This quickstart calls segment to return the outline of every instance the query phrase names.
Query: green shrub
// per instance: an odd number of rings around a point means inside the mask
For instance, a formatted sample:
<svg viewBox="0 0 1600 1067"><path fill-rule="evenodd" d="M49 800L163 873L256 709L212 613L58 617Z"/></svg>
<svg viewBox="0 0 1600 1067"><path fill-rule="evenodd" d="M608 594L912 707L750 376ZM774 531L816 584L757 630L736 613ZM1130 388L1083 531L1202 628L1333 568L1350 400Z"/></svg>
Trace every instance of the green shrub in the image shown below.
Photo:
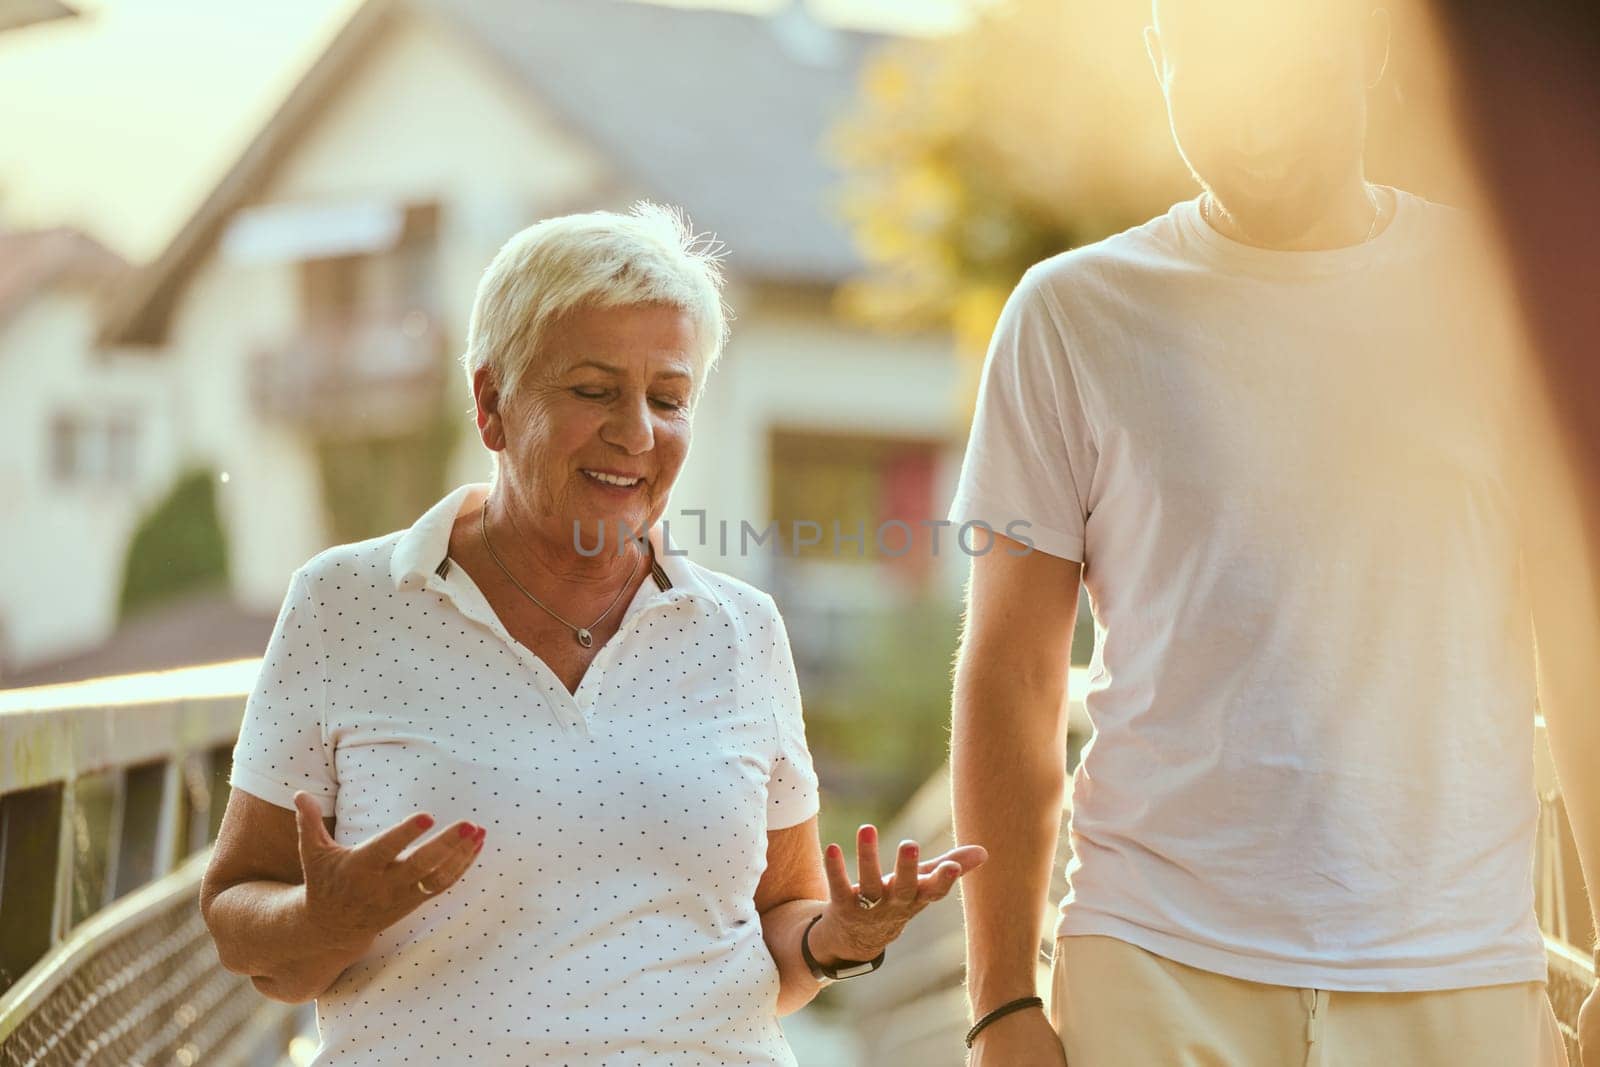
<svg viewBox="0 0 1600 1067"><path fill-rule="evenodd" d="M225 586L228 578L227 544L216 505L214 472L198 469L181 476L165 498L141 521L128 546L118 613L122 619L186 593Z"/></svg>

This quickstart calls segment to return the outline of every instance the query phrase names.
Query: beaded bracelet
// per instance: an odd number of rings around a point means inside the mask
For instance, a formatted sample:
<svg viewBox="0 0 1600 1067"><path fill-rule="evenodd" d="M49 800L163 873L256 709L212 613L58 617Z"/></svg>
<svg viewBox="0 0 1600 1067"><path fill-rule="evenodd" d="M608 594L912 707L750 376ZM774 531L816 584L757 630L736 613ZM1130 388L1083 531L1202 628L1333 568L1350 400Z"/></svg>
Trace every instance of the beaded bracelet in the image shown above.
<svg viewBox="0 0 1600 1067"><path fill-rule="evenodd" d="M1004 1016L1034 1007L1043 1007L1043 1000L1036 995L1009 1002L991 1011L978 1020L967 1033L965 1040L967 1048L971 1048L976 1038L982 1030Z"/></svg>

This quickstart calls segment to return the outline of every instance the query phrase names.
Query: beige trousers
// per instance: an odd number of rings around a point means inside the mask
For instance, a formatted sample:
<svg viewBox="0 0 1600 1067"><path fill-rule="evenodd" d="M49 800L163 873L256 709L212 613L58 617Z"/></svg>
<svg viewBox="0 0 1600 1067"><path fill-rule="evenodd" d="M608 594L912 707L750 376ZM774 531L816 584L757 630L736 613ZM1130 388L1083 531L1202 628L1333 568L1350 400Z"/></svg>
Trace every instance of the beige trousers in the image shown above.
<svg viewBox="0 0 1600 1067"><path fill-rule="evenodd" d="M1057 939L1052 978L1051 1019L1061 1036L1069 1067L1568 1067L1565 1048L1543 983L1534 982L1415 993L1357 993L1262 985L1187 967L1111 937L1076 936Z"/></svg>

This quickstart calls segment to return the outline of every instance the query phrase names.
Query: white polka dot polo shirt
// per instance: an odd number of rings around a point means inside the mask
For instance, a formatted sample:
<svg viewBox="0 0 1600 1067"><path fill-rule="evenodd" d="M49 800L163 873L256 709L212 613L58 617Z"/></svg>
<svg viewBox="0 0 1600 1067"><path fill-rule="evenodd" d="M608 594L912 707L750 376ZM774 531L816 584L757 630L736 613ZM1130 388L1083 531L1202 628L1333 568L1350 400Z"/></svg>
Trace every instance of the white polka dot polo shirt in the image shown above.
<svg viewBox="0 0 1600 1067"><path fill-rule="evenodd" d="M443 825L464 818L489 828L485 850L458 883L384 932L370 953L344 973L317 1002L322 1064L794 1064L776 1017L778 971L763 941L753 897L766 860L767 832L805 822L819 804L787 635L771 598L747 585L662 552L660 579L643 582L617 633L596 656L576 693L507 633L465 571L446 559L451 526L474 487L462 487L404 532L323 552L295 574L248 706L234 756L233 785L284 808L298 789L317 795L342 844L354 844L422 809Z"/></svg>

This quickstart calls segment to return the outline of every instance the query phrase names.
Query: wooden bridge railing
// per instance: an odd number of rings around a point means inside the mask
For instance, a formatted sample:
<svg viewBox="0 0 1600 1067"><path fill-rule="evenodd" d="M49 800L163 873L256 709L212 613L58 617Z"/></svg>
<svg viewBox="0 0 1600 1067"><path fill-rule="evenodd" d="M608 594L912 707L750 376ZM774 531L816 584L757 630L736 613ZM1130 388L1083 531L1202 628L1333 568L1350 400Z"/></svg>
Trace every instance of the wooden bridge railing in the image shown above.
<svg viewBox="0 0 1600 1067"><path fill-rule="evenodd" d="M246 979L223 970L198 912L198 885L226 800L231 750L259 661L246 661L33 689L0 691L0 1064L273 1064L302 1023L295 1010L264 1000Z"/></svg>

